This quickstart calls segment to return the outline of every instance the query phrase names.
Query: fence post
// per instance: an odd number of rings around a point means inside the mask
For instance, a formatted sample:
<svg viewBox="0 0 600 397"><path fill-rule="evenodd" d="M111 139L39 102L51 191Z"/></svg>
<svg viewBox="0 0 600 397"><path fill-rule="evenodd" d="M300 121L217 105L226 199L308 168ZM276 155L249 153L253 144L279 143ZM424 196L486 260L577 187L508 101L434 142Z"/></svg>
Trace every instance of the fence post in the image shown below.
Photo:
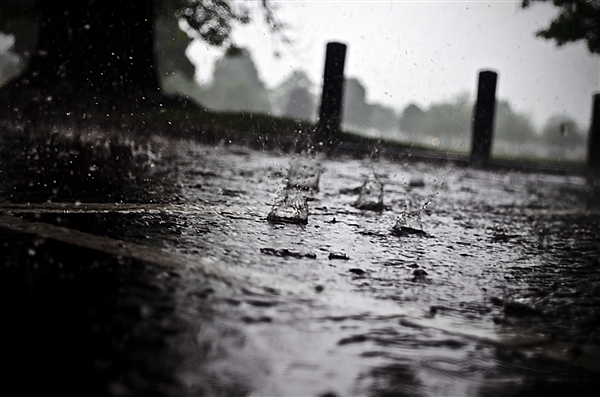
<svg viewBox="0 0 600 397"><path fill-rule="evenodd" d="M320 114L316 134L316 138L326 144L330 144L339 132L340 128L342 109L344 85L344 70L346 50L346 45L335 42L329 42L327 46L323 82L323 87L320 108Z"/></svg>
<svg viewBox="0 0 600 397"><path fill-rule="evenodd" d="M588 157L587 159L588 167L593 168L600 169L600 93L596 93L593 97L592 122L590 128L588 142Z"/></svg>
<svg viewBox="0 0 600 397"><path fill-rule="evenodd" d="M473 114L472 135L472 146L470 158L471 165L482 166L487 164L490 158L493 138L493 131L496 100L497 73L492 71L481 71L479 74L477 98Z"/></svg>

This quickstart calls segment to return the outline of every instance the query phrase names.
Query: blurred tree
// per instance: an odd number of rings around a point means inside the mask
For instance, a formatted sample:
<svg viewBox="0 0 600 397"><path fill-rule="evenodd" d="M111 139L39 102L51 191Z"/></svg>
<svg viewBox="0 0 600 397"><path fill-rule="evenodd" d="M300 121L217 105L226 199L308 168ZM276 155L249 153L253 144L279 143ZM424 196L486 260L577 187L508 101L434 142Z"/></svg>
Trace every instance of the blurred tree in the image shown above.
<svg viewBox="0 0 600 397"><path fill-rule="evenodd" d="M399 122L399 126L402 131L411 132L417 132L419 126L423 119L424 115L424 111L415 104L411 103L404 110L400 118Z"/></svg>
<svg viewBox="0 0 600 397"><path fill-rule="evenodd" d="M266 113L270 112L269 92L260 78L250 53L247 49L231 46L222 57L217 60L214 68L212 81L203 100L207 107L220 111L242 111L256 113Z"/></svg>
<svg viewBox="0 0 600 397"><path fill-rule="evenodd" d="M586 151L586 134L571 117L564 115L553 115L546 122L542 130L542 139L547 145L568 150L575 150Z"/></svg>
<svg viewBox="0 0 600 397"><path fill-rule="evenodd" d="M539 137L536 133L535 128L531 122L529 117L523 114L515 112L510 104L507 100L499 100L496 105L496 117L494 131L494 139L512 144L536 143Z"/></svg>
<svg viewBox="0 0 600 397"><path fill-rule="evenodd" d="M380 104L375 103L375 104L368 104L369 110L368 125L373 128L377 129L381 132L391 132L397 130L398 122L398 116L395 110L389 107Z"/></svg>
<svg viewBox="0 0 600 397"><path fill-rule="evenodd" d="M177 10L173 9L174 2L164 4L163 8L158 10L155 16L155 54L160 86L163 93L170 96L182 96L194 102L201 107L205 107L202 101L204 91L197 82L195 78L196 67L189 59L186 54L186 50L193 40L180 26L181 21L177 16Z"/></svg>
<svg viewBox="0 0 600 397"><path fill-rule="evenodd" d="M546 2L551 1L560 10L558 14L548 27L537 32L537 35L546 39L553 39L559 47L567 43L583 40L585 41L590 52L600 54L600 0L523 0L522 4L524 8L528 7L535 2Z"/></svg>
<svg viewBox="0 0 600 397"><path fill-rule="evenodd" d="M0 32L0 87L7 81L11 78L18 73L19 69L20 61L20 57L14 53L13 49L14 40L13 36L7 35Z"/></svg>
<svg viewBox="0 0 600 397"><path fill-rule="evenodd" d="M438 138L442 144L448 145L452 142L463 142L470 137L472 127L473 103L470 99L468 93L462 93L450 101L433 104L424 112L414 105L409 105L404 111L402 120L413 130L406 130ZM497 104L496 117L493 139L504 143L515 144L532 143L537 142L538 137L528 116L515 112L507 100L499 100ZM419 120L412 125L412 120Z"/></svg>
<svg viewBox="0 0 600 397"><path fill-rule="evenodd" d="M298 120L305 120L307 121L312 119L315 113L315 99L306 87L297 87L289 93L283 115Z"/></svg>
<svg viewBox="0 0 600 397"><path fill-rule="evenodd" d="M24 13L20 16L15 16L14 18L6 19L0 13L0 31L12 35L14 40L11 51L19 57L24 62L28 60L35 45L37 40L38 26L35 16ZM4 11L2 5L0 5L0 11Z"/></svg>
<svg viewBox="0 0 600 397"><path fill-rule="evenodd" d="M274 114L292 118L299 120L314 120L316 116L316 100L312 93L314 89L314 84L303 70L294 70L285 80L272 90L271 94L272 110Z"/></svg>
<svg viewBox="0 0 600 397"><path fill-rule="evenodd" d="M154 16L163 13L170 7L177 10L176 16L184 20L200 38L212 45L220 46L228 42L232 28L237 24L244 24L250 22L251 8L256 5L261 9L266 22L272 31L279 31L283 26L276 20L271 3L267 0L242 2L231 0L95 0L81 1L59 0L4 0L0 6L0 32L10 28L10 21L19 18L37 18L39 22L39 31L35 49L23 73L0 89L0 117L14 117L14 109L62 113L82 110L115 111L124 112L150 106L157 106L170 101L161 95L154 53Z"/></svg>
<svg viewBox="0 0 600 397"><path fill-rule="evenodd" d="M442 142L459 137L465 137L470 134L471 126L473 104L470 100L468 93L461 93L449 102L442 102L431 105L424 113L418 128L418 132L422 134L438 138Z"/></svg>
<svg viewBox="0 0 600 397"><path fill-rule="evenodd" d="M368 127L370 111L369 107L366 102L366 90L360 81L356 78L348 78L345 83L345 88L342 112L343 110L343 115L342 119L343 123L353 127Z"/></svg>
<svg viewBox="0 0 600 397"><path fill-rule="evenodd" d="M157 12L155 26L155 52L158 71L160 75L171 75L175 73L179 73L189 80L194 80L195 76L195 67L190 61L185 54L187 48L193 40L184 31L180 29L179 23L179 19L176 14L176 10L172 9L172 3L166 3L160 13Z"/></svg>

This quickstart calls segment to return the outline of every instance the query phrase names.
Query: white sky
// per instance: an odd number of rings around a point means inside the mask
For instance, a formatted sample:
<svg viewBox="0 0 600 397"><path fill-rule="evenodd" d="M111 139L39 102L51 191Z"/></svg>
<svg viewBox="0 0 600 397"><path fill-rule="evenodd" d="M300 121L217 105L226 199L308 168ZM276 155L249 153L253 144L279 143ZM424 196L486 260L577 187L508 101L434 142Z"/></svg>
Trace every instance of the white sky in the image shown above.
<svg viewBox="0 0 600 397"><path fill-rule="evenodd" d="M538 126L553 114L569 114L585 126L589 125L593 94L600 91L600 57L590 55L584 43L573 44L557 49L553 43L536 37L533 33L547 25L558 10L550 4L536 4L523 11L519 1L302 1L276 1L279 17L290 25L287 34L294 41L291 46L282 43L269 34L257 15L256 23L236 29L233 36L236 44L250 49L262 79L270 87L274 87L297 68L303 68L318 86L321 82L326 42L337 41L348 45L345 71L347 77L357 77L366 87L368 101L381 103L400 110L413 101L423 107L465 91L475 93L478 70L493 69L499 73L498 97L509 100L517 110L531 115ZM203 84L210 79L213 61L223 52L196 41L187 52L198 67L198 77Z"/></svg>

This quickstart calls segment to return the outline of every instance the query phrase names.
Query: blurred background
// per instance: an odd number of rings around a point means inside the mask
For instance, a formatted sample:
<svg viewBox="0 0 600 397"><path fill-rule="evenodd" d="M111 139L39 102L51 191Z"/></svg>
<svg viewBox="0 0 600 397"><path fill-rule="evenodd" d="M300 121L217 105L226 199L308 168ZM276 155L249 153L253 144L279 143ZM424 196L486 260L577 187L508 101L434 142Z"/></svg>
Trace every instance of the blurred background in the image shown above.
<svg viewBox="0 0 600 397"><path fill-rule="evenodd" d="M457 153L469 152L472 108L475 97L478 70L489 69L499 72L498 98L493 156L581 162L585 160L587 136L590 123L593 93L600 90L600 62L598 56L590 53L583 42L558 47L551 41L536 37L536 31L548 26L558 9L550 3L536 3L524 10L520 1L431 2L427 1L273 1L278 18L287 25L283 35L272 35L257 8L250 24L235 26L230 46L214 47L202 40L194 30L172 13L163 11L156 21L156 50L164 91L185 95L209 110L266 114L316 122L319 104L326 42L337 41L348 45L346 64L346 86L342 127L348 132L433 147ZM10 34L0 33L0 84L18 73L35 43L35 21L22 19L14 22Z"/></svg>

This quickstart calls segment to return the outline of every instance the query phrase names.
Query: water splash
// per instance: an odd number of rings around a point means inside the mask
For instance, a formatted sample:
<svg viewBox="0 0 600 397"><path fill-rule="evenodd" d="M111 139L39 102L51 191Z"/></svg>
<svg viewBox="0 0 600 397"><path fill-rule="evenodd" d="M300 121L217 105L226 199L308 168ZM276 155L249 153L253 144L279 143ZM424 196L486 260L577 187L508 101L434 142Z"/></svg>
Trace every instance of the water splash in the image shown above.
<svg viewBox="0 0 600 397"><path fill-rule="evenodd" d="M383 200L383 184L377 179L372 180L365 180L362 185L360 189L360 193L358 199L353 205L359 209L375 211L379 212L383 211L384 207Z"/></svg>
<svg viewBox="0 0 600 397"><path fill-rule="evenodd" d="M411 210L411 201L407 200L405 203L405 211L400 212L392 229L392 233L399 236L412 235L428 235L423 229L423 223L421 219L421 214L431 201L427 201L416 210Z"/></svg>
<svg viewBox="0 0 600 397"><path fill-rule="evenodd" d="M267 218L268 221L276 223L286 223L307 224L309 212L306 192L298 189L286 189L283 194L273 207Z"/></svg>
<svg viewBox="0 0 600 397"><path fill-rule="evenodd" d="M319 192L319 183L322 172L320 164L314 160L308 158L300 157L291 162L287 177L287 187L291 188L304 190L312 192Z"/></svg>

